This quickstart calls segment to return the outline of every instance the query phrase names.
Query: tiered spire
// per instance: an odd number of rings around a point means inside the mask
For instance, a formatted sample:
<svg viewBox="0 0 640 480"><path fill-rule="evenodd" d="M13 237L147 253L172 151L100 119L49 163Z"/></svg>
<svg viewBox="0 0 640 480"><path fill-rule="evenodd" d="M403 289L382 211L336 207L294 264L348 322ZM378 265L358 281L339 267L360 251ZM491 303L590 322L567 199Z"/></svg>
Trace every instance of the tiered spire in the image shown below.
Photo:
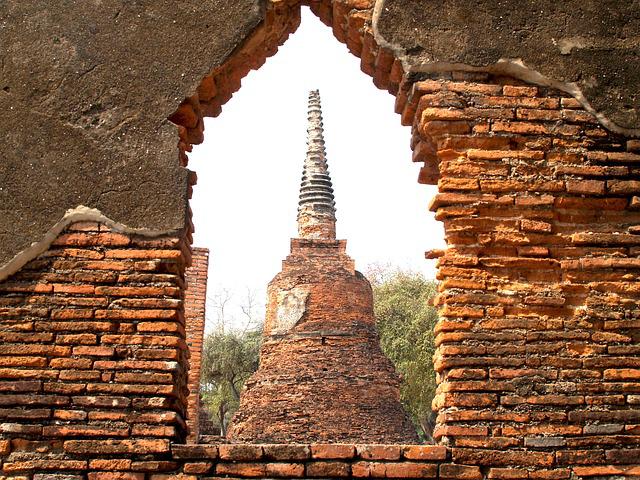
<svg viewBox="0 0 640 480"><path fill-rule="evenodd" d="M337 241L335 234L335 203L325 155L319 93L313 90L309 96L308 149L303 172L298 213L299 238L292 239L290 253L282 263L283 268L269 284L259 368L247 382L226 437L233 443L271 444L278 443L310 444L325 441L329 438L338 443L378 444L382 443L415 444L418 438L410 420L400 404L400 378L381 350L375 324L372 289L365 277L355 270L354 262L346 253L346 240Z"/></svg>
<svg viewBox="0 0 640 480"><path fill-rule="evenodd" d="M324 143L322 116L319 90L314 90L309 93L307 154L304 164L300 193L298 212L298 233L300 238L315 239L335 240L335 226L336 222L335 211L335 202L331 179L329 174Z"/></svg>

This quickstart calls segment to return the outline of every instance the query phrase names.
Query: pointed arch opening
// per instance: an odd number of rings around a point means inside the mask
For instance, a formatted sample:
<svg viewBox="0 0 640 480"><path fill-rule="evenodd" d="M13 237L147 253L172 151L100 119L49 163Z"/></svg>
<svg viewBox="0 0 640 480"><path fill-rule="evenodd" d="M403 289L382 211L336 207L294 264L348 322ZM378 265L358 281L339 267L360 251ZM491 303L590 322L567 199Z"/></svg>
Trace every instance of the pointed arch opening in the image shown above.
<svg viewBox="0 0 640 480"><path fill-rule="evenodd" d="M206 117L217 117L222 112L222 107L240 87L241 80L252 70L260 68L265 62L300 24L302 9L307 7L326 24L330 26L334 37L346 45L349 51L360 59L360 69L373 78L374 85L393 94L397 99L388 103L389 111L403 114L409 93L403 82L404 74L401 60L396 59L390 50L378 46L374 38L371 22L373 14L373 2L369 1L347 2L309 2L308 6L297 2L273 2L267 6L264 23L258 27L251 37L232 54L227 61L204 78L195 94L185 99L176 112L168 118L178 126L180 138L179 145L180 163L185 167L191 159L193 166L193 147L203 143ZM371 201L372 207L361 206L361 228L366 220L378 224L377 228L367 228L362 237L384 236L391 243L399 236L411 238L417 246L411 259L414 265L420 261L428 232L422 230L418 236L408 228L405 235L401 235L393 228L385 227L385 216L391 220L393 215L391 206L382 212L381 202ZM360 203L368 203L368 199L377 200L394 195L394 189L382 184L379 179L377 190L365 188ZM429 192L424 192L424 197L420 203L414 201L416 197L402 199L408 204L416 204L413 220L423 215L426 220L426 208ZM386 151L389 158L384 159L384 167L389 169L393 162L402 163L402 154L389 147ZM367 169L382 167L367 161L365 152L364 158L358 158L364 182L368 180ZM345 199L359 189L353 184L353 172L350 186L347 181L339 182L345 187L337 197ZM345 132L354 144L375 143L367 137L367 133L355 134ZM354 162L353 158L341 158L345 155L338 149L329 149L335 158L331 168L335 167L334 162ZM354 122L362 122L367 113L358 107L359 112L350 116ZM404 131L402 141L404 151L411 146L409 131ZM288 142L294 133L285 131L279 128L276 133ZM356 255L356 260L361 268L373 263L371 257L361 260ZM246 135L250 136L255 127L253 119L248 119ZM418 171L412 168L411 162L406 162L408 169L412 169L411 181L415 182ZM334 106L337 115L345 115L347 108ZM293 217L283 209L278 215L289 219L290 224ZM280 255L273 255L275 265L287 254L283 251ZM400 201L395 201L395 211L405 211ZM439 232L429 235L442 241L444 236ZM256 162L269 162L277 159L256 158ZM287 182L296 185L299 173L296 167L295 180ZM215 137L215 125L206 128ZM389 134L383 132L377 132L378 140ZM343 224L349 223L349 215L346 211ZM212 256L213 272L216 264L215 252ZM355 223L358 219L358 215L351 214L351 220ZM190 189L195 183L196 177L192 174ZM396 124L400 123L395 115L390 115ZM265 278L264 285L277 268ZM275 145L283 141L273 137ZM357 237L356 242L370 243ZM256 203L255 199L246 199L248 203ZM434 271L427 268L419 270L429 271L433 276ZM405 176L400 183L406 185L406 170ZM407 268L410 264L406 261L401 267ZM311 83L305 87L313 88L315 84ZM352 235L338 235L351 239ZM252 218L245 218L245 222L250 223ZM249 171L259 168L248 166ZM413 120L404 122L407 127ZM216 209L213 204L207 211ZM282 241L283 246L287 246L287 241ZM209 162L221 161L213 158ZM257 103L254 108L261 109ZM293 233L287 237L296 237ZM405 159L410 158L407 152ZM377 163L382 164L383 158ZM350 89L343 86L343 90ZM277 156L277 152L270 155Z"/></svg>
<svg viewBox="0 0 640 480"><path fill-rule="evenodd" d="M563 273L564 268L582 268L583 245L611 242L611 238L594 236L588 228L623 231L616 212L637 209L636 201L621 197L630 192L605 179L611 170L616 175L628 175L624 162L637 162L637 143L624 141L619 135L609 132L579 100L546 82L528 83L527 77L503 70L449 65L450 71L406 72L402 63L387 46L379 46L372 28L373 2L352 0L339 2L310 2L310 7L361 60L361 69L372 76L376 85L396 95L395 111L401 115L402 124L411 126L412 160L424 163L418 181L439 186L430 207L445 225L447 249L428 251L428 258L438 259L440 290L434 301L442 314L435 331L437 350L433 361L439 384L433 406L438 410L435 438L461 446L476 446L470 436L490 438L483 448L505 448L488 427L477 427L478 421L518 423L490 413L493 408L517 409L522 403L545 401L544 388L554 389L551 381L534 395L510 395L499 388L516 388L509 383L493 382L494 375L519 375L518 365L528 365L529 337L520 332L529 328L554 329L561 323L542 323L535 317L571 319L586 305L582 292L588 279ZM240 80L252 67L260 65L299 24L300 2L274 2L267 7L264 24L223 65L210 74L200 88L208 98L203 107L199 94L186 100L171 118L179 125L181 157L186 165L186 153L203 138L203 112L219 115L220 107L240 85ZM600 225L601 212L581 216L583 207L613 212L609 226ZM509 339L523 341L523 345L512 345ZM570 283L576 279L581 285L575 289ZM564 264L567 254L576 259Z"/></svg>

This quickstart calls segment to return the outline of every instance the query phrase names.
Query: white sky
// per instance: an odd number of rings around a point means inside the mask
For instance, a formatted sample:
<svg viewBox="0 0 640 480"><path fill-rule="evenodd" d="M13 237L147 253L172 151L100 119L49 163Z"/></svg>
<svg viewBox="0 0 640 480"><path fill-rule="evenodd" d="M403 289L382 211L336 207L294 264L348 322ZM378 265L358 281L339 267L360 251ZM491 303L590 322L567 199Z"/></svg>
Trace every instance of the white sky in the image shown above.
<svg viewBox="0 0 640 480"><path fill-rule="evenodd" d="M205 141L190 154L189 168L197 172L198 180L191 203L195 226L194 245L211 249L208 294L211 299L223 288L229 290L237 302L241 302L248 288L255 292L257 302L264 304L267 283L281 268L281 262L289 252L289 239L295 236L298 192L306 146L307 99L309 90L321 89L327 157L336 197L338 238L348 239L347 252L355 259L357 268L363 272L370 263L387 263L422 272L429 277L435 276L434 262L424 259L424 251L444 246L442 226L428 210L428 201L436 192L435 187L417 184L419 165L411 162L410 127L401 127L399 115L394 113L394 96L376 88L369 76L360 71L359 62L308 9L304 7L301 27L260 70L251 72L242 82L242 87L224 107L221 117L205 119ZM227 321L240 316L236 306L231 308ZM208 318L216 318L214 305L208 304Z"/></svg>

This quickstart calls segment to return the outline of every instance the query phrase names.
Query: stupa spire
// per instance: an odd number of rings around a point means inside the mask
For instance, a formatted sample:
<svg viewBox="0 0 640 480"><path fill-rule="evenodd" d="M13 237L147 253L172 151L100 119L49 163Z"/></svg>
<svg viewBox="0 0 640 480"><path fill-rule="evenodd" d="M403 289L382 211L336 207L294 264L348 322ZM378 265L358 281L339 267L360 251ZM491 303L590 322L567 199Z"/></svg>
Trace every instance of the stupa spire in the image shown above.
<svg viewBox="0 0 640 480"><path fill-rule="evenodd" d="M335 202L332 185L327 163L323 133L322 115L319 91L315 89L309 93L307 154L305 159L300 190L298 213L298 238L314 239L335 240L336 236L335 229L336 220L335 211Z"/></svg>
<svg viewBox="0 0 640 480"><path fill-rule="evenodd" d="M282 269L269 284L259 368L245 384L240 403L227 432L227 438L233 443L277 444L282 443L310 444L326 442L368 444L390 443L413 444L418 441L417 434L400 402L400 378L380 348L374 317L372 288L364 276L355 270L355 263L346 253L346 240L335 240L335 203L325 155L319 93L313 90L309 96L308 152L304 165L298 214L299 238L291 238L291 251L282 263Z"/></svg>

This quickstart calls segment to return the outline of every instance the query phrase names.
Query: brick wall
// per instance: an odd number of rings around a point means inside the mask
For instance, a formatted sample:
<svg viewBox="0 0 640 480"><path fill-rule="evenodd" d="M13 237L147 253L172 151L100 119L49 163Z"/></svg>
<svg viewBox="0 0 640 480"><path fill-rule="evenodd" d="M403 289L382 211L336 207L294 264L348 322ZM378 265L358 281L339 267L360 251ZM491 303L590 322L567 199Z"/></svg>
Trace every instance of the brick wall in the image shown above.
<svg viewBox="0 0 640 480"><path fill-rule="evenodd" d="M449 465L438 465L447 458L447 448L440 446L357 445L343 444L313 444L309 445L283 444L269 445L233 445L173 446L173 456L182 462L181 471L183 475L190 474L195 479L199 475L217 475L213 478L421 478L432 479L439 478L445 480L463 478L472 480L479 477L479 467L453 467Z"/></svg>
<svg viewBox="0 0 640 480"><path fill-rule="evenodd" d="M405 125L413 125L414 161L424 162L420 180L440 186L431 208L445 225L448 249L428 255L438 259L442 291L436 302L443 316L437 327L439 392L434 405L438 410L437 440L441 446L400 449L409 453L367 453L364 447L315 459L313 445L275 451L275 447L180 446L184 436L186 349L181 301L184 269L190 253L178 237L149 241L120 235L95 224L75 225L48 250L0 286L0 364L0 446L2 474L10 478L70 480L115 478L145 480L266 477L377 477L463 479L502 479L635 478L639 477L640 379L638 336L638 273L640 190L640 142L609 134L576 100L554 90L525 85L512 79L454 72L430 78L407 75L391 51L377 46L371 28L371 1L311 2L311 8L360 59L362 70L372 76L376 85L396 94L396 109ZM202 139L202 115L217 115L250 68L257 68L298 23L297 2L278 2L268 10L265 25L220 68L205 77L196 95L187 99L172 118L179 125L182 164L186 164L186 152Z"/></svg>
<svg viewBox="0 0 640 480"><path fill-rule="evenodd" d="M136 455L150 459L168 454L171 442L184 439L185 380L186 350L182 304L183 272L189 253L179 238L146 239L122 235L96 223L76 223L57 238L49 250L30 262L16 274L0 284L0 339L0 430L3 452L2 470L6 474L28 470L101 470L132 463L129 456Z"/></svg>
<svg viewBox="0 0 640 480"><path fill-rule="evenodd" d="M637 307L640 241L638 203L640 190L638 142L609 134L577 101L553 90L518 84L508 79L455 73L443 79L432 79L415 84L403 118L413 125L414 160L425 162L420 178L426 183L437 183L439 190L430 207L444 224L448 249L428 254L438 258L440 293L436 300L442 318L436 326L438 391L433 407L439 411L434 437L452 447L452 459L457 463L516 469L489 478L532 478L537 468L555 469L552 478L629 473L637 460L640 422L637 395L640 384Z"/></svg>
<svg viewBox="0 0 640 480"><path fill-rule="evenodd" d="M186 340L189 351L189 359L188 382L189 395L187 401L187 416L186 421L188 428L188 441L197 442L199 434L200 402L200 397L199 393L203 338L204 334L205 322L206 293L208 270L209 250L205 248L192 248L192 265L186 269L185 313L186 323Z"/></svg>

